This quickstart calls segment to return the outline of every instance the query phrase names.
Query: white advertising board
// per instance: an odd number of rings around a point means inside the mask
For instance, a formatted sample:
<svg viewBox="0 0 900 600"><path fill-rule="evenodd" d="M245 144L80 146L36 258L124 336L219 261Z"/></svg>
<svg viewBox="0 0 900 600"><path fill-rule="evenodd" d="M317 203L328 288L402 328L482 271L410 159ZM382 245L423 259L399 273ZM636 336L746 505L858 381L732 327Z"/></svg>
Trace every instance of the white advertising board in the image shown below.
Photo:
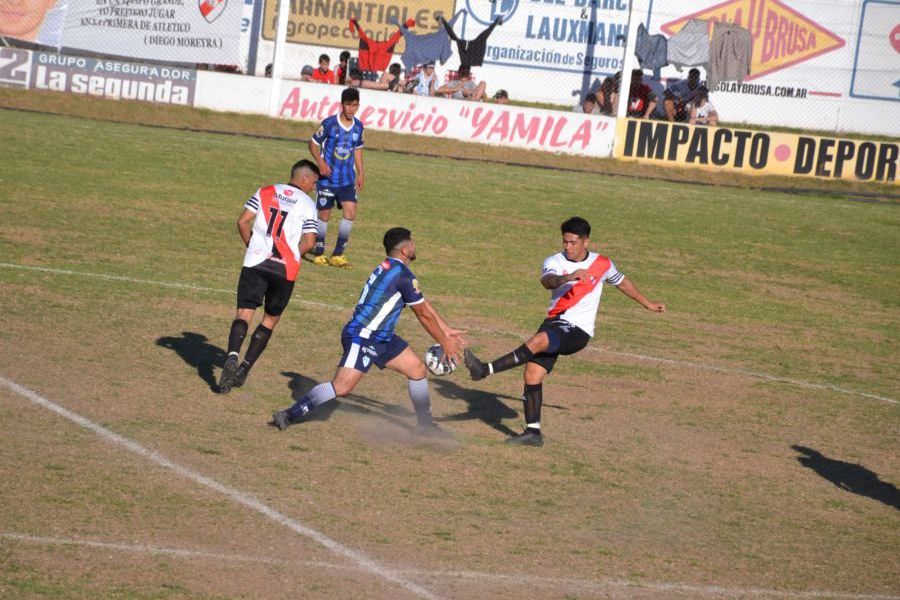
<svg viewBox="0 0 900 600"><path fill-rule="evenodd" d="M61 45L70 48L111 55L160 61L190 63L236 64L240 62L241 21L244 10L243 3L238 0L70 0Z"/></svg>

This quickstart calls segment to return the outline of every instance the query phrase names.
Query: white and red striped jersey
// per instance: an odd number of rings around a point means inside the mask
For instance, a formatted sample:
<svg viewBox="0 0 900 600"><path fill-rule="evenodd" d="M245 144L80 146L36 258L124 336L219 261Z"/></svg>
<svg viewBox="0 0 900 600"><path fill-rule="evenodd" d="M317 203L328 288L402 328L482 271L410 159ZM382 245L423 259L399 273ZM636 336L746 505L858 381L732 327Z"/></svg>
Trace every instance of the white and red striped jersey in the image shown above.
<svg viewBox="0 0 900 600"><path fill-rule="evenodd" d="M579 269L586 269L590 275L589 279L567 283L551 291L551 299L548 311L548 317L561 318L575 325L593 337L596 317L600 302L604 281L617 286L623 281L624 275L620 273L610 259L597 253L589 252L585 260L577 262L568 260L562 251L549 257L543 263L542 277L549 274L558 275L567 275Z"/></svg>
<svg viewBox="0 0 900 600"><path fill-rule="evenodd" d="M302 234L317 233L317 212L315 204L301 189L289 184L275 184L260 189L245 203L244 208L257 214L252 227L252 232L243 263L244 267L253 267L270 260L284 264L287 281L295 281L298 272L300 257L299 247Z"/></svg>

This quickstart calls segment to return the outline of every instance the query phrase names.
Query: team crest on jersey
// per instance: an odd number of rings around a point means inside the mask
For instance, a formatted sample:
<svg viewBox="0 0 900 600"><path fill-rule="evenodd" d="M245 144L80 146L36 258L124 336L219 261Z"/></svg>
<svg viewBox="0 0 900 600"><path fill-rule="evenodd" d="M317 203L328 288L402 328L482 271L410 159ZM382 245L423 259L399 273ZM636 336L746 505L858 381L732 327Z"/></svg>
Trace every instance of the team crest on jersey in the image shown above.
<svg viewBox="0 0 900 600"><path fill-rule="evenodd" d="M224 11L227 4L227 0L198 0L198 8L201 14L207 22L211 23L217 19Z"/></svg>
<svg viewBox="0 0 900 600"><path fill-rule="evenodd" d="M415 290L418 294L421 294L421 289L420 291L418 280L414 278L411 283L411 284Z"/></svg>
<svg viewBox="0 0 900 600"><path fill-rule="evenodd" d="M324 133L324 126L320 126L315 135L317 136L315 137L321 137Z"/></svg>
<svg viewBox="0 0 900 600"><path fill-rule="evenodd" d="M364 367L368 367L371 361L370 357L366 355L364 357L363 355L362 362Z"/></svg>

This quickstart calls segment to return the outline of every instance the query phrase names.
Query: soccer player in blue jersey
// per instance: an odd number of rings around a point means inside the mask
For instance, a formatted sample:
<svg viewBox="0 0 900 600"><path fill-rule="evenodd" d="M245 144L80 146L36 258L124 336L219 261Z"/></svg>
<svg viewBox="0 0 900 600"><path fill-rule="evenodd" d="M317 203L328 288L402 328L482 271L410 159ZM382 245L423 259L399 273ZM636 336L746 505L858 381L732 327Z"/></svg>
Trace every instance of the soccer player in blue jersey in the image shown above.
<svg viewBox="0 0 900 600"><path fill-rule="evenodd" d="M363 145L363 124L354 116L359 107L359 91L354 88L347 88L341 94L341 112L325 119L309 142L309 149L319 168L321 175L317 188L318 230L313 263L321 266L328 265L343 268L352 268L344 253L356 214L358 192L363 189L364 173L362 153ZM328 222L331 210L335 205L342 210L342 217L334 250L330 259L324 256Z"/></svg>
<svg viewBox="0 0 900 600"><path fill-rule="evenodd" d="M374 270L364 286L358 303L351 318L342 331L341 339L343 354L334 377L330 382L317 385L291 407L273 414L273 423L281 430L304 419L310 412L327 402L350 393L373 364L382 369L386 367L405 375L408 380L408 390L417 418L416 432L423 435L443 435L432 419L426 367L421 359L394 330L402 309L409 305L422 326L443 348L448 360L458 360L465 343L462 337L463 331L451 328L422 295L415 277L408 266L416 257L416 246L408 229L398 227L389 230L384 234L383 242L387 256Z"/></svg>

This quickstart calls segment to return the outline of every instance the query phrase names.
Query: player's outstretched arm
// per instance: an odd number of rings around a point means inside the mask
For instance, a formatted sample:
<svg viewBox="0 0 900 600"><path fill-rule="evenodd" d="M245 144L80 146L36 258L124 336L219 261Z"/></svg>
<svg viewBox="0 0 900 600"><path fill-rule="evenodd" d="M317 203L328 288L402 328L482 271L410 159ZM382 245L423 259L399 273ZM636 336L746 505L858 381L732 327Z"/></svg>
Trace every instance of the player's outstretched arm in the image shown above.
<svg viewBox="0 0 900 600"><path fill-rule="evenodd" d="M244 208L237 221L237 226L239 234L246 247L248 245L252 234L252 226L256 216L256 213Z"/></svg>
<svg viewBox="0 0 900 600"><path fill-rule="evenodd" d="M648 300L631 281L624 277L618 287L619 290L627 296L640 304L645 308L654 312L666 312L666 307L664 303L657 302Z"/></svg>
<svg viewBox="0 0 900 600"><path fill-rule="evenodd" d="M462 337L463 331L454 329L448 326L429 302L426 300L410 307L423 327L443 348L446 355L452 357L457 361L461 360L461 354L466 342Z"/></svg>

